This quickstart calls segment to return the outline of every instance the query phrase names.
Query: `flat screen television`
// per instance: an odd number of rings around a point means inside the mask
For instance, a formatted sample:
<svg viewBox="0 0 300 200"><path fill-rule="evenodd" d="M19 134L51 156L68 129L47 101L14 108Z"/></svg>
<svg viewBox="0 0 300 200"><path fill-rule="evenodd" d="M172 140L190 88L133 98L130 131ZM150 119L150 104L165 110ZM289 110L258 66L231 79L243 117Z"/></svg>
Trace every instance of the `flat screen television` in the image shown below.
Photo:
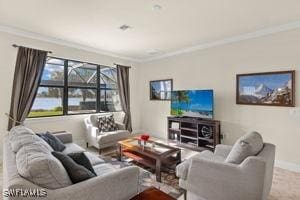
<svg viewBox="0 0 300 200"><path fill-rule="evenodd" d="M214 103L213 94L213 90L183 90L179 91L172 91L171 96L171 115L180 116L193 117L207 119L213 119L213 111Z"/></svg>

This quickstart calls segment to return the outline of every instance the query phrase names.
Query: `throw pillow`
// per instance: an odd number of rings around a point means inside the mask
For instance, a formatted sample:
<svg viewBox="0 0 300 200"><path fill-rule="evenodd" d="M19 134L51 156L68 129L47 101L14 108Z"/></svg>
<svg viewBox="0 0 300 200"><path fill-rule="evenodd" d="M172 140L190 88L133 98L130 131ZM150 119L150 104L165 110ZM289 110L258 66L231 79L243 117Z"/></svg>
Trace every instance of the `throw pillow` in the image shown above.
<svg viewBox="0 0 300 200"><path fill-rule="evenodd" d="M83 166L76 163L72 158L67 155L63 154L64 153L54 151L53 153L52 151L53 156L54 156L59 160L60 160L63 165L65 168L71 180L74 184L88 179L91 178L95 177L96 175Z"/></svg>
<svg viewBox="0 0 300 200"><path fill-rule="evenodd" d="M98 124L99 132L108 132L117 130L117 126L114 120L114 119L113 115L108 115L110 116L102 116L98 118Z"/></svg>
<svg viewBox="0 0 300 200"><path fill-rule="evenodd" d="M66 187L73 184L70 179L66 170L60 161L54 157L51 153L46 147L41 145L38 143L33 143L21 147L19 151L16 154L16 164L18 173L24 178L37 185L44 188L52 189L56 189ZM44 142L44 141L40 138Z"/></svg>
<svg viewBox="0 0 300 200"><path fill-rule="evenodd" d="M53 150L50 145L41 138L36 135L32 130L23 126L14 126L10 131L9 136L8 134L9 142L13 152L17 153L21 147L22 148L24 146L30 145L34 143L44 147L48 149L49 153L53 151Z"/></svg>
<svg viewBox="0 0 300 200"><path fill-rule="evenodd" d="M109 131L113 131L117 130L117 126L114 119L113 115L108 116L110 117L106 117L106 126L108 130Z"/></svg>
<svg viewBox="0 0 300 200"><path fill-rule="evenodd" d="M239 139L237 141L234 145L232 149L226 159L225 162L231 163L238 164L242 163L244 159L245 159L249 156L254 156L256 155L262 150L263 146L263 141L262 137L259 133L255 132L252 132L243 136Z"/></svg>
<svg viewBox="0 0 300 200"><path fill-rule="evenodd" d="M67 155L69 156L78 164L83 166L93 173L93 174L97 175L92 166L92 165L90 161L87 157L84 152L80 152L76 153L71 153Z"/></svg>
<svg viewBox="0 0 300 200"><path fill-rule="evenodd" d="M57 151L62 152L66 147L56 136L48 132L47 132L43 134L36 134L39 136L44 140L52 147L54 151Z"/></svg>
<svg viewBox="0 0 300 200"><path fill-rule="evenodd" d="M98 119L98 126L99 132L107 132L106 123L106 116L99 116Z"/></svg>

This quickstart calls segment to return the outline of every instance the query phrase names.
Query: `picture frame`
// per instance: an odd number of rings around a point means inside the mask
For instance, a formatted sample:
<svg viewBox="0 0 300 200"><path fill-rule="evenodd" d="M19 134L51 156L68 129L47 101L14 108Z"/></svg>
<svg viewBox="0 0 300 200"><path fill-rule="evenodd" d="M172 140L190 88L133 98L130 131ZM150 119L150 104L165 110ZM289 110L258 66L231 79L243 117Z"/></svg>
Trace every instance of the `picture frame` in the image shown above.
<svg viewBox="0 0 300 200"><path fill-rule="evenodd" d="M173 89L173 79L164 79L162 80L156 80L150 81L149 85L150 91L150 100L171 101L171 92Z"/></svg>
<svg viewBox="0 0 300 200"><path fill-rule="evenodd" d="M295 107L295 70L291 70L289 71L263 72L261 73L237 74L236 77L236 104L249 105L275 106Z"/></svg>

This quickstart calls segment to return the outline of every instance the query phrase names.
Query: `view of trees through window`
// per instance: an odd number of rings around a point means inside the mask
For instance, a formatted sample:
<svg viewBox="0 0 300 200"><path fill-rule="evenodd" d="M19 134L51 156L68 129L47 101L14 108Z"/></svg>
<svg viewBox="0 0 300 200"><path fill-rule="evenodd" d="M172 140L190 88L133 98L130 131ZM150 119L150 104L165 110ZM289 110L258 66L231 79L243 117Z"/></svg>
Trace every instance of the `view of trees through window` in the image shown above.
<svg viewBox="0 0 300 200"><path fill-rule="evenodd" d="M120 111L121 107L119 98L117 80L116 68L93 64L56 58L48 57L42 76L41 82L35 100L28 117L59 116L59 115L91 113Z"/></svg>

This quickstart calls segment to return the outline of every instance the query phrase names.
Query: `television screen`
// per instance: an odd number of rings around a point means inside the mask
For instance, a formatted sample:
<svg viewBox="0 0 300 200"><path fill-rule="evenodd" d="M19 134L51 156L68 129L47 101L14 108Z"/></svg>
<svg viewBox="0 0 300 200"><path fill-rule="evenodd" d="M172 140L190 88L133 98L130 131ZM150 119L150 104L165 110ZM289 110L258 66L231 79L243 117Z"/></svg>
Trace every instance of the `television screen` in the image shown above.
<svg viewBox="0 0 300 200"><path fill-rule="evenodd" d="M213 90L184 90L180 91L172 91L171 96L171 115L182 116L194 117L208 119L212 119L213 117Z"/></svg>

